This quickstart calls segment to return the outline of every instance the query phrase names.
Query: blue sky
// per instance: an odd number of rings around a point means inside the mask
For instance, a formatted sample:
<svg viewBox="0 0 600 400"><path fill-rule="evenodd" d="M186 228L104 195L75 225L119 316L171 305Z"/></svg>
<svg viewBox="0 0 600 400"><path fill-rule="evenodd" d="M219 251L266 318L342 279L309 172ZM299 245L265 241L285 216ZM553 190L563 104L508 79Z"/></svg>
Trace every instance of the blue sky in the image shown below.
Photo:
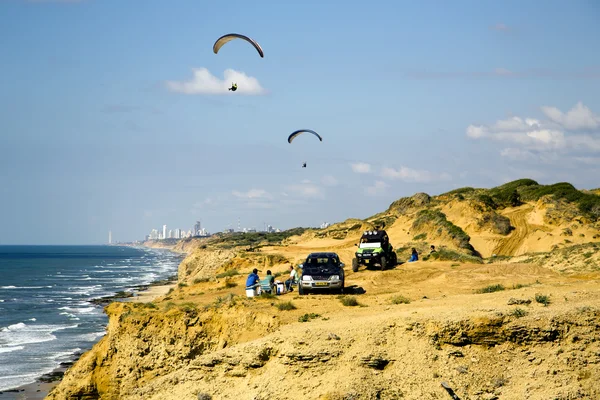
<svg viewBox="0 0 600 400"><path fill-rule="evenodd" d="M497 2L467 1L379 1L359 2L312 0L300 2L249 1L209 2L190 1L50 0L1 0L0 5L0 189L0 244L77 244L106 242L109 229L117 241L140 239L154 227L190 228L198 218L210 232L238 225L261 228L264 222L284 229L369 216L386 208L395 199L422 191L433 195L462 186L489 187L526 176L547 184L566 180L579 188L600 187L600 6L594 1ZM242 40L229 42L215 56L211 47L217 38L232 31L256 38L264 50L264 58ZM323 137L323 143L306 134L288 145L287 135L298 128L316 129ZM224 74L232 74L240 87L236 93L228 92Z"/></svg>

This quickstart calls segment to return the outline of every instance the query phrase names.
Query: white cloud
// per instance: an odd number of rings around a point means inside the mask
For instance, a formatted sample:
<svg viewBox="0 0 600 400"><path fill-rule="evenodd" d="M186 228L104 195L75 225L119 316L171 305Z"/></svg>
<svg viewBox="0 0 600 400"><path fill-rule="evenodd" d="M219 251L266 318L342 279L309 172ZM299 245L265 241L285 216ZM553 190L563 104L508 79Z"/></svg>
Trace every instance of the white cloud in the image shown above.
<svg viewBox="0 0 600 400"><path fill-rule="evenodd" d="M335 186L338 184L338 180L334 177L330 175L326 175L322 177L321 182L323 185L328 186Z"/></svg>
<svg viewBox="0 0 600 400"><path fill-rule="evenodd" d="M356 173L367 173L371 172L371 165L367 163L366 163L358 162L360 163L355 163L351 164L352 170Z"/></svg>
<svg viewBox="0 0 600 400"><path fill-rule="evenodd" d="M365 190L368 195L372 195L373 196L384 193L389 186L388 184L382 181L376 181L374 185L366 188Z"/></svg>
<svg viewBox="0 0 600 400"><path fill-rule="evenodd" d="M600 116L596 115L587 107L582 104L582 102L578 102L574 107L565 114L555 107L551 107L545 106L541 107L543 113L552 121L569 130L592 130L600 127Z"/></svg>
<svg viewBox="0 0 600 400"><path fill-rule="evenodd" d="M246 192L232 191L232 193L235 197L243 199L270 199L272 196L266 191L262 189L250 189L250 190Z"/></svg>
<svg viewBox="0 0 600 400"><path fill-rule="evenodd" d="M401 180L407 182L428 182L444 180L451 180L451 176L447 173L437 174L424 170L417 170L402 166L398 169L391 168L387 167L382 168L381 175L386 178L393 179Z"/></svg>
<svg viewBox="0 0 600 400"><path fill-rule="evenodd" d="M524 118L514 117L504 120L500 120L491 125L469 125L466 130L466 134L469 138L478 140L485 139L517 145L501 151L502 156L517 159L523 159L532 155L531 151L546 152L553 152L560 151L565 152L574 150L586 152L600 152L600 118L581 103L577 103L572 109L564 113L554 107L542 107L542 111L549 119L544 121L532 118ZM572 132L581 129L587 129L589 133L576 133Z"/></svg>
<svg viewBox="0 0 600 400"><path fill-rule="evenodd" d="M194 73L191 80L182 82L174 81L167 81L166 84L168 89L172 91L187 94L199 94L222 95L232 94L253 95L261 95L266 94L266 90L262 87L256 78L248 76L243 72L236 71L232 69L226 69L224 72L224 79L220 79L212 74L204 67L199 69L194 69ZM233 92L228 90L232 83L237 83L238 87L237 91Z"/></svg>
<svg viewBox="0 0 600 400"><path fill-rule="evenodd" d="M323 198L324 196L322 189L318 186L309 182L308 183L303 181L301 184L290 185L286 187L287 190L303 197L314 198Z"/></svg>

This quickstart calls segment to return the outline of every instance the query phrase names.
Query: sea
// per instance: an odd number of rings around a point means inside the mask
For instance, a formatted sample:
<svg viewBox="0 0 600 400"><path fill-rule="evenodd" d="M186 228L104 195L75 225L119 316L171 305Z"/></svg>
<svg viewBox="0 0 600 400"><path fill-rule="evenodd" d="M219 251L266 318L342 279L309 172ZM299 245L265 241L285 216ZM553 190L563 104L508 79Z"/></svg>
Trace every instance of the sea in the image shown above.
<svg viewBox="0 0 600 400"><path fill-rule="evenodd" d="M35 382L39 378L92 347L105 333L105 328L108 320L101 307L88 302L93 299L112 295L120 291L135 291L138 285L144 285L175 275L183 256L166 250L129 247L125 246L0 246L0 392Z"/></svg>

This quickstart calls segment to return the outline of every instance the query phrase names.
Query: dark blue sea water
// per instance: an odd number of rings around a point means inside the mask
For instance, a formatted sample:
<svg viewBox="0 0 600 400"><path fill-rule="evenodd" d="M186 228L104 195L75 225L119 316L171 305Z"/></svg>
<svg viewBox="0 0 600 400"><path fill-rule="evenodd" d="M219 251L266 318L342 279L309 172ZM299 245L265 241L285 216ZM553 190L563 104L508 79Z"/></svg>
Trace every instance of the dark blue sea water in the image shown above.
<svg viewBox="0 0 600 400"><path fill-rule="evenodd" d="M0 391L35 382L36 378L55 369L61 362L68 361L74 354L88 349L105 334L107 319L102 307L88 303L91 299L109 295L122 290L132 290L137 285L146 284L175 274L183 256L164 250L110 246L0 246Z"/></svg>

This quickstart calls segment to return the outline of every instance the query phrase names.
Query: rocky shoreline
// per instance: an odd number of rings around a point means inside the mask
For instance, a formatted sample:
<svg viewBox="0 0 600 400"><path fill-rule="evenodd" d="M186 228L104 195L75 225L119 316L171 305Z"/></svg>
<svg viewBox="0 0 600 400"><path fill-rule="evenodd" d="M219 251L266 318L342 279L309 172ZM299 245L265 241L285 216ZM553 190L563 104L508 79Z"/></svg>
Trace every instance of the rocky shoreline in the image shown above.
<svg viewBox="0 0 600 400"><path fill-rule="evenodd" d="M85 349L84 351L75 353L69 361L61 362L58 367L52 371L37 378L35 383L25 385L12 389L0 391L0 400L8 400L17 399L21 400L38 399L44 399L49 392L61 381L66 371L77 362L80 357L89 349ZM120 291L111 296L106 296L89 300L94 305L103 307L115 301L135 301L140 294L150 291L152 287L171 286L177 283L177 275L175 274L163 279L151 282L149 284L133 286L131 291Z"/></svg>

